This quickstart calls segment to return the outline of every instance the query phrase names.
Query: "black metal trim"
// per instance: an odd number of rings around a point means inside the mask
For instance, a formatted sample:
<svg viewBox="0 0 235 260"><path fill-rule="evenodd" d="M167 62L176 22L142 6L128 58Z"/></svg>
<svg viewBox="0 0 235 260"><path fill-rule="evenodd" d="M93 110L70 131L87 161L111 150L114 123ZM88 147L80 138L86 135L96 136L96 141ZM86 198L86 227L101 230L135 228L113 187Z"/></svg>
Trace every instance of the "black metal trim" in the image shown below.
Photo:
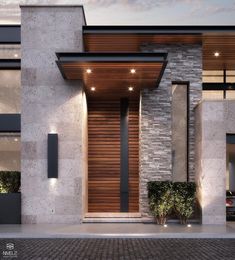
<svg viewBox="0 0 235 260"><path fill-rule="evenodd" d="M157 81L157 88L158 88L163 76L165 70L168 63L167 59L166 61L163 62L163 65L161 69L160 74Z"/></svg>
<svg viewBox="0 0 235 260"><path fill-rule="evenodd" d="M0 224L21 224L21 193L0 193L0 208L4 210L1 210L0 219Z"/></svg>
<svg viewBox="0 0 235 260"><path fill-rule="evenodd" d="M20 44L21 42L21 26L19 25L0 25L0 44Z"/></svg>
<svg viewBox="0 0 235 260"><path fill-rule="evenodd" d="M101 26L97 25L99 26L83 26L83 34L111 34L109 33L117 34L121 33L122 34L156 34L160 35L161 34L163 35L172 34L199 35L204 34L202 33L220 32L222 33L235 32L235 26L231 25L224 25L226 26L220 25L201 25L203 26L197 25L180 25L164 26L166 25L160 26L108 26L110 25L105 26Z"/></svg>
<svg viewBox="0 0 235 260"><path fill-rule="evenodd" d="M0 70L20 70L21 68L21 60L19 59L0 59Z"/></svg>
<svg viewBox="0 0 235 260"><path fill-rule="evenodd" d="M235 83L204 83L202 84L203 90L211 91L210 90L214 91L212 90L218 90L222 91L227 90L235 90Z"/></svg>
<svg viewBox="0 0 235 260"><path fill-rule="evenodd" d="M187 182L189 182L189 160L190 158L189 159L190 146L189 148L190 142L189 143L190 135L189 131L190 125L190 82L188 81L172 81L172 85L185 85L187 88L187 138L187 153L186 157L187 155L186 161L187 159Z"/></svg>
<svg viewBox="0 0 235 260"><path fill-rule="evenodd" d="M0 132L12 132L10 133L16 132L20 132L21 130L21 115L19 114L0 114Z"/></svg>
<svg viewBox="0 0 235 260"><path fill-rule="evenodd" d="M63 70L61 63L58 61L56 61L56 63L63 78L67 80L67 78Z"/></svg>
<svg viewBox="0 0 235 260"><path fill-rule="evenodd" d="M93 53L85 52L81 53L67 52L57 52L56 55L60 63L61 62L162 62L166 61L168 53L167 52L149 53Z"/></svg>
<svg viewBox="0 0 235 260"><path fill-rule="evenodd" d="M226 99L226 69L224 69L223 72L223 79L224 87L223 90L224 88L223 93L223 98Z"/></svg>
<svg viewBox="0 0 235 260"><path fill-rule="evenodd" d="M48 178L58 178L58 134L54 133L49 133L48 136L48 154L47 152L48 158Z"/></svg>
<svg viewBox="0 0 235 260"><path fill-rule="evenodd" d="M120 101L120 141L121 139L120 145L121 149L120 154L120 203L120 212L128 212L129 208L129 161L128 140L128 136L129 106L129 102L128 98L121 98Z"/></svg>

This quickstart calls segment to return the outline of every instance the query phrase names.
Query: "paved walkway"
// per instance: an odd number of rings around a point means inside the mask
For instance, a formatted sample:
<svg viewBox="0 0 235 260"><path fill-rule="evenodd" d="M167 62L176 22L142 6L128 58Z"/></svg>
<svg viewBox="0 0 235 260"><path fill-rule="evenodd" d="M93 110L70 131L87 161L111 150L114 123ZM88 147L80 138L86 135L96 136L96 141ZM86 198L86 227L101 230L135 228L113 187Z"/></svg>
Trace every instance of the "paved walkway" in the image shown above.
<svg viewBox="0 0 235 260"><path fill-rule="evenodd" d="M145 239L123 239L119 238L101 239L88 239L84 238L82 239L0 239L0 243L1 259L10 259L2 257L12 251L17 257L13 259L19 259L26 260L30 259L37 260L55 259L74 260L78 259L105 260L124 260L128 259L161 260L171 259L178 260L192 260L190 259L201 260L207 259L214 260L234 260L235 252L235 239ZM9 246L11 246L12 250L8 250Z"/></svg>
<svg viewBox="0 0 235 260"><path fill-rule="evenodd" d="M100 224L96 223L92 224L70 225L55 224L19 225L0 225L0 238L235 238L235 222L229 222L226 226L193 224L189 227L177 224L170 224L166 227L161 226L154 224L132 223L105 223Z"/></svg>

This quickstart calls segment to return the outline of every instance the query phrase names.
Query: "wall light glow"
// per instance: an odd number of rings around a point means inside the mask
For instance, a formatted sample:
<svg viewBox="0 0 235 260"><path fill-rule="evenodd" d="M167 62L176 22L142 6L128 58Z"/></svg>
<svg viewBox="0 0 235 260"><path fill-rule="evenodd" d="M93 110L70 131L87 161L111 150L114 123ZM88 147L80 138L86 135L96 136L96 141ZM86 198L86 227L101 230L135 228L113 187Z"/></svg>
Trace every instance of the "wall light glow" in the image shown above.
<svg viewBox="0 0 235 260"><path fill-rule="evenodd" d="M54 126L50 126L50 128L49 133L53 134L57 133L56 127Z"/></svg>
<svg viewBox="0 0 235 260"><path fill-rule="evenodd" d="M51 187L54 187L57 182L58 179L56 178L49 178L48 181L49 179L49 183Z"/></svg>
<svg viewBox="0 0 235 260"><path fill-rule="evenodd" d="M91 69L86 69L86 73L90 74L92 71Z"/></svg>

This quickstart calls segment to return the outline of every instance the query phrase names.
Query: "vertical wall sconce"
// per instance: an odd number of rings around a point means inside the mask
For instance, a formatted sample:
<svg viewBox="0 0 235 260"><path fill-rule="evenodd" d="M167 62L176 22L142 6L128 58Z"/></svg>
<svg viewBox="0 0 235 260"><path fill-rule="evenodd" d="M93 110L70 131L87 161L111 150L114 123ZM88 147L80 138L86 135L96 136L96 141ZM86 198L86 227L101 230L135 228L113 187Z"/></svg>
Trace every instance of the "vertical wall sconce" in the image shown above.
<svg viewBox="0 0 235 260"><path fill-rule="evenodd" d="M54 133L49 133L48 136L47 144L48 148L48 157L47 155L48 163L48 178L58 178L58 134Z"/></svg>

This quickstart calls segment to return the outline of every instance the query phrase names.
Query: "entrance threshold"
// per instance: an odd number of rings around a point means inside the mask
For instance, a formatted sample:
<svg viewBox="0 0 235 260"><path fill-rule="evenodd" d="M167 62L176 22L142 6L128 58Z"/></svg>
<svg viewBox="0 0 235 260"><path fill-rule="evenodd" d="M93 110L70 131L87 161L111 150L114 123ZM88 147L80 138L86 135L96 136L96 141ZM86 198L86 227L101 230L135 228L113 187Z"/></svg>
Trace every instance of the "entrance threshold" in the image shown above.
<svg viewBox="0 0 235 260"><path fill-rule="evenodd" d="M91 212L93 213L87 213L85 214L85 218L139 218L141 217L141 213L137 212L137 213L119 212L115 213L106 212L102 212L98 213L100 212L95 213Z"/></svg>
<svg viewBox="0 0 235 260"><path fill-rule="evenodd" d="M142 222L141 213L127 213L129 212L121 213L112 213L106 212L108 213L101 212L103 213L87 213L85 214L85 218L83 219L83 223L104 223L104 222L108 223L112 222L113 223L117 222L120 223L138 223Z"/></svg>

